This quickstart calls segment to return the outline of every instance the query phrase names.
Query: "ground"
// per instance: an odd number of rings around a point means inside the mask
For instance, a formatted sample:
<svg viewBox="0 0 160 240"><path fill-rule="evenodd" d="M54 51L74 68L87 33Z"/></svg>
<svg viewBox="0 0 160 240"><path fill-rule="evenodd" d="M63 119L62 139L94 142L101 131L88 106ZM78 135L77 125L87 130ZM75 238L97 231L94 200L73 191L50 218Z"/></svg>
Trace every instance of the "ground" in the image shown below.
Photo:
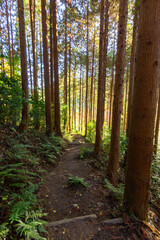
<svg viewBox="0 0 160 240"><path fill-rule="evenodd" d="M97 218L89 218L82 220L75 220L54 226L46 227L48 232L44 236L49 240L69 240L83 240L117 239L121 240L122 239L132 240L141 239L160 239L153 231L142 223L129 218L126 214L123 214L122 203L113 196L110 190L106 188L104 180L104 173L94 167L91 158L80 159L80 149L84 147L92 147L91 145L85 142L85 138L79 135L74 135L74 140L72 143L68 143L68 146L58 161L58 165L55 167L50 167L44 177L45 181L38 194L41 199L43 199L42 204L45 212L48 213L46 219L49 223L58 221L92 214L96 214ZM85 182L89 184L87 188L81 185L74 186L69 183L69 178L72 174L73 177L77 176L84 179ZM112 224L104 223L105 220L118 218L116 217L123 217L123 222L118 224ZM158 225L158 218L157 223Z"/></svg>

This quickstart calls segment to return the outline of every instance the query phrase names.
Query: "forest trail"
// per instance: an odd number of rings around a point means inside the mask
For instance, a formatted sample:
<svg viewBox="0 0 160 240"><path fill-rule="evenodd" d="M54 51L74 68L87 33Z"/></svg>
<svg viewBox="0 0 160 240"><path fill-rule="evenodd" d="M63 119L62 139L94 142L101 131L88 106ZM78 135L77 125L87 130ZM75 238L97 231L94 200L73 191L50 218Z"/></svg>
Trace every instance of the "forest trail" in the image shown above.
<svg viewBox="0 0 160 240"><path fill-rule="evenodd" d="M110 195L110 191L105 187L104 178L101 172L93 166L93 160L89 158L80 159L80 152L82 147L90 148L93 146L85 142L85 138L80 135L74 135L74 140L72 143L68 143L68 146L59 160L58 166L51 168L45 177L45 181L41 189L39 194L43 201L44 212L48 213L47 220L50 223L82 216L91 215L95 214L98 218L88 218L86 219L73 221L55 226L51 225L46 228L48 232L46 235L47 240L68 240L66 239L75 240L85 240L112 239L127 239L131 232L126 232L126 228L119 224L120 228L114 225L109 226L102 222L107 219L111 219L121 216L118 207L119 203ZM84 178L84 181L90 185L86 189L83 185L71 186L68 179L71 174L74 177Z"/></svg>

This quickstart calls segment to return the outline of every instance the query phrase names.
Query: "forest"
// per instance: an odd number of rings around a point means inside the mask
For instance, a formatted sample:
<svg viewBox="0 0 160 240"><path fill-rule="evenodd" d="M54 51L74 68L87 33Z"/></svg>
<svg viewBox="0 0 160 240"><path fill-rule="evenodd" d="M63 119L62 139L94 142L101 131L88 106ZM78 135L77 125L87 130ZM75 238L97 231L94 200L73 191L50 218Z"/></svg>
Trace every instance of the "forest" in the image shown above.
<svg viewBox="0 0 160 240"><path fill-rule="evenodd" d="M160 139L159 132L160 110L160 87L159 83L160 61L160 1L154 0L47 0L0 0L0 7L0 240L69 240L115 240L141 240L160 239Z"/></svg>

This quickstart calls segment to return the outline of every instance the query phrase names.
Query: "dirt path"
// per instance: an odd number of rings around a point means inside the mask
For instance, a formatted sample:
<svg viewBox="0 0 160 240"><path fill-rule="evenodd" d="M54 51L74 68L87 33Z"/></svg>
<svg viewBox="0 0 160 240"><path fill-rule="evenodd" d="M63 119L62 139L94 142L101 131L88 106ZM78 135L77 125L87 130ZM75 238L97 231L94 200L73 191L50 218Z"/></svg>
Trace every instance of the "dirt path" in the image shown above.
<svg viewBox="0 0 160 240"><path fill-rule="evenodd" d="M127 226L127 233L126 231L126 227L122 227L122 223L119 227L102 224L102 221L120 216L119 207L119 202L112 198L108 189L105 188L104 183L104 178L100 172L91 166L91 160L85 159L80 159L80 148L85 147L91 147L91 145L85 143L85 139L79 135L75 135L73 143L69 143L68 147L60 158L58 166L50 170L50 171L45 178L45 182L41 188L40 193L41 198L44 199L44 211L48 213L47 220L49 222L55 222L60 220L69 219L85 215L96 214L97 219L90 219L80 220L60 225L55 227L51 226L47 228L48 232L46 238L49 240L69 240L84 240L117 239L142 239L131 237L133 231L134 235L133 225L131 231ZM89 184L88 189L80 185L77 187L73 186L69 186L69 182L68 178L70 175L82 178Z"/></svg>

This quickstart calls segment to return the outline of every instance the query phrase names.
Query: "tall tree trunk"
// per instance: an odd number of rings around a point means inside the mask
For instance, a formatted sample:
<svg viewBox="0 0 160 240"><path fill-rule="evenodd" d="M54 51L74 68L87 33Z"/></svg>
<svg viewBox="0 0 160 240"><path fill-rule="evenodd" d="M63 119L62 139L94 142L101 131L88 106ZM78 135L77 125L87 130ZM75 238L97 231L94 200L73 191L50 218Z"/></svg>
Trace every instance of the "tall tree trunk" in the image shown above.
<svg viewBox="0 0 160 240"><path fill-rule="evenodd" d="M117 48L116 69L115 83L114 94L113 111L112 126L111 139L110 150L107 174L109 178L112 183L116 183L118 178L119 159L120 143L120 125L121 115L122 105L123 83L124 71L125 59L126 37L126 31L128 12L128 0L120 0L119 15L118 36Z"/></svg>
<svg viewBox="0 0 160 240"><path fill-rule="evenodd" d="M20 43L20 49L21 65L22 83L22 89L23 93L22 98L22 119L20 127L22 130L26 130L28 129L29 111L28 101L26 101L26 99L28 100L28 85L27 66L27 62L26 45L25 28L24 13L24 9L23 0L18 0L18 7L19 25Z"/></svg>
<svg viewBox="0 0 160 240"><path fill-rule="evenodd" d="M71 130L71 27L70 29L70 36L69 51L69 133Z"/></svg>
<svg viewBox="0 0 160 240"><path fill-rule="evenodd" d="M135 1L135 6L134 10L135 14L134 13L133 27L132 44L131 56L130 61L130 72L129 85L128 102L127 120L126 136L128 137L129 135L130 122L131 116L131 112L133 101L133 89L134 85L135 61L136 49L137 33L138 15L139 11L137 7L138 1L138 0Z"/></svg>
<svg viewBox="0 0 160 240"><path fill-rule="evenodd" d="M41 85L42 97L42 101L44 98L44 94L43 79L43 69L42 54L42 43L41 30L40 31L40 64L41 78ZM51 103L52 101L52 89L51 91Z"/></svg>
<svg viewBox="0 0 160 240"><path fill-rule="evenodd" d="M93 118L92 114L93 104L93 87L94 73L94 65L95 51L95 30L94 28L94 33L93 46L92 61L92 66L91 81L91 85L90 100L90 111L89 114L90 112L89 116L90 114L89 118L91 122Z"/></svg>
<svg viewBox="0 0 160 240"><path fill-rule="evenodd" d="M8 39L9 53L9 59L10 71L10 75L12 78L12 70L11 55L11 50L10 35L9 20L8 5L8 4L7 0L5 0L6 6L6 12L7 26Z"/></svg>
<svg viewBox="0 0 160 240"><path fill-rule="evenodd" d="M65 45L64 60L64 103L66 107L67 105L67 0L65 0ZM67 109L65 109L64 118L64 129L66 128L67 118Z"/></svg>
<svg viewBox="0 0 160 240"><path fill-rule="evenodd" d="M159 46L160 38L160 2L155 0L151 1L141 1L140 8L137 43L136 64L135 78L133 96L133 106L131 116L131 122L129 135L128 156L126 171L125 191L124 198L124 203L126 210L130 211L141 219L146 221L148 217L150 180L151 170L151 166L153 150L154 125L156 112L157 92L159 84L159 68L160 50Z"/></svg>
<svg viewBox="0 0 160 240"><path fill-rule="evenodd" d="M81 103L82 89L82 66L81 57L80 59L80 82L79 97L79 131L81 131L81 120L82 122L81 115Z"/></svg>
<svg viewBox="0 0 160 240"><path fill-rule="evenodd" d="M56 134L60 136L63 134L61 134L60 117L60 108L59 91L59 83L58 66L58 41L57 24L57 4L56 0L54 0L53 3L53 37L54 55L54 71L55 89L55 95L54 93L55 101L55 115L54 113L55 119L55 124L54 129Z"/></svg>
<svg viewBox="0 0 160 240"><path fill-rule="evenodd" d="M154 150L154 154L157 155L158 141L159 132L159 128L160 114L160 87L159 89L159 95L158 108L157 115L156 124L155 135Z"/></svg>
<svg viewBox="0 0 160 240"><path fill-rule="evenodd" d="M107 59L107 55L108 39L108 16L109 4L108 0L105 0L104 7L105 7L104 12L104 27L103 42L104 40L103 45L103 60L102 73L103 71L102 76L102 85L103 83L102 92L102 101L101 118L101 129L103 132L104 117L105 101L105 97L106 81L106 75Z"/></svg>
<svg viewBox="0 0 160 240"><path fill-rule="evenodd" d="M54 90L53 75L53 0L50 0L50 70L51 86L51 101L53 107L54 101Z"/></svg>
<svg viewBox="0 0 160 240"><path fill-rule="evenodd" d="M89 35L89 21L88 16L89 18L88 14L89 16L88 3L89 5L88 0L87 1L87 41L86 56L86 90L85 105L85 136L87 135L87 131L88 119L88 79L89 63L88 49Z"/></svg>
<svg viewBox="0 0 160 240"><path fill-rule="evenodd" d="M29 0L30 10L30 18L31 28L32 44L33 60L33 68L34 84L34 96L35 100L38 100L38 92L37 75L37 63L36 52L36 48L35 31L35 0L33 0L34 2L34 7L33 4L32 0Z"/></svg>
<svg viewBox="0 0 160 240"><path fill-rule="evenodd" d="M112 109L113 97L113 93L114 79L114 69L115 55L115 51L114 53L115 49L114 47L113 51L112 64L111 82L110 87L110 101L109 116L109 128L111 128L112 114Z"/></svg>
<svg viewBox="0 0 160 240"><path fill-rule="evenodd" d="M13 76L15 72L14 59L14 47L13 34L13 30L12 17L11 4L10 7L10 18L11 32L11 40L12 46L11 44L12 52L12 64Z"/></svg>
<svg viewBox="0 0 160 240"><path fill-rule="evenodd" d="M28 39L28 51L29 65L29 71L30 77L31 91L31 97L33 93L32 77L32 73L31 62L30 50L29 37Z"/></svg>
<svg viewBox="0 0 160 240"><path fill-rule="evenodd" d="M104 18L104 0L101 0L101 4L100 21L100 34L99 51L99 68L98 85L98 91L97 108L97 112L96 129L96 133L95 146L94 151L96 155L98 155L100 150L101 132L101 119L102 99L102 84L103 86L102 80L103 68L102 64L103 60L103 36Z"/></svg>
<svg viewBox="0 0 160 240"><path fill-rule="evenodd" d="M49 74L49 68L48 51L48 44L47 39L48 41L47 34L47 26L46 5L46 0L41 0L41 4L42 20L42 27L43 45L43 53L44 71L45 89L45 98L46 116L46 133L49 134L47 135L52 134L53 130L52 122L51 105L51 95L50 91Z"/></svg>
<svg viewBox="0 0 160 240"><path fill-rule="evenodd" d="M126 92L125 90L124 103L124 112L123 127L123 132L125 132L126 122L126 114L127 104L127 100L128 86L128 66L127 68L127 74L126 83L126 87L125 85L126 89L125 88Z"/></svg>

